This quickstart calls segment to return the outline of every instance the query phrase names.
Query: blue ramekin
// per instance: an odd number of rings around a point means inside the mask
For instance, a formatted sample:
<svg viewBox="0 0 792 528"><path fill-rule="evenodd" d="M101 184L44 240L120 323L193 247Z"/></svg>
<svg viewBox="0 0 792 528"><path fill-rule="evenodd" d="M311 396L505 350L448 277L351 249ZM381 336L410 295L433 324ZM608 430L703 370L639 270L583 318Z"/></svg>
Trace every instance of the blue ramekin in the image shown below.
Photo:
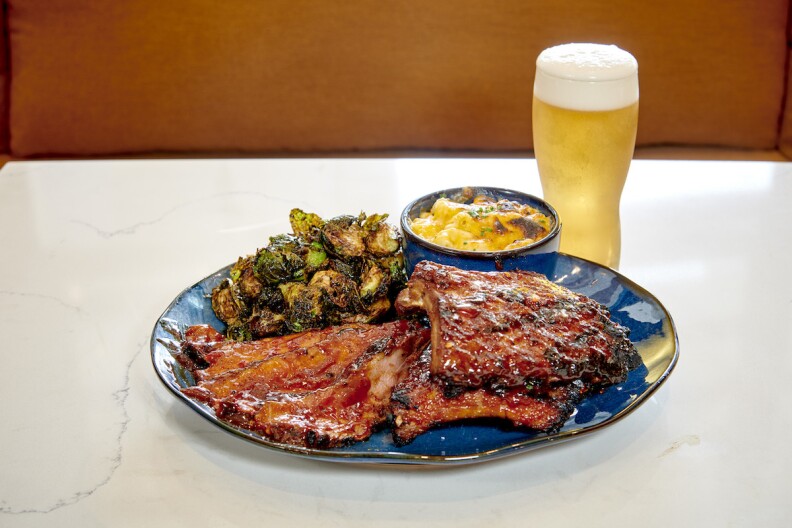
<svg viewBox="0 0 792 528"><path fill-rule="evenodd" d="M418 198L407 205L401 214L400 223L404 238L404 253L406 272L410 274L417 263L423 260L427 260L457 267L462 269L484 271L521 270L534 271L548 275L553 274L560 241L561 225L558 214L552 206L540 198L529 194L507 189L488 187L460 187L437 191ZM423 212L429 211L436 200L443 197L456 201L463 201L462 196L475 196L484 195L495 200L506 199L531 206L552 219L552 227L547 236L529 245L517 249L486 252L460 250L444 247L425 240L413 232L410 226L410 220L417 217Z"/></svg>

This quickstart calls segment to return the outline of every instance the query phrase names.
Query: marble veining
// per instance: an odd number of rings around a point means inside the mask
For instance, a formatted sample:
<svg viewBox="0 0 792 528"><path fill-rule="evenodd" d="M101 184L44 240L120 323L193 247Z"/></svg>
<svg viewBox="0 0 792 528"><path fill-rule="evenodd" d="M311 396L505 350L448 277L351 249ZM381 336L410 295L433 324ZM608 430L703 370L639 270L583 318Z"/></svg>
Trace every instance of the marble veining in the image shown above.
<svg viewBox="0 0 792 528"><path fill-rule="evenodd" d="M122 462L122 442L130 422L126 406L129 395L130 369L145 347L143 341L137 345L135 354L127 361L117 387L110 386L111 375L102 380L102 372L109 362L97 361L98 369L86 377L87 386L61 366L57 357L40 361L34 365L24 355L29 354L40 360L49 352L60 354L71 344L79 346L92 359L108 358L112 356L98 332L93 317L82 308L51 295L18 291L2 290L0 294L0 308L4 316L0 324L0 333L12 337L5 342L18 345L19 353L5 361L9 373L34 369L42 379L50 379L49 385L40 387L5 383L0 388L0 397L7 403L22 397L28 400L24 405L5 405L0 414L4 422L23 424L5 432L0 442L6 455L14 458L4 464L4 478L0 495L0 514L14 515L36 513L48 513L84 500L110 481ZM43 343L23 331L29 328L23 320L35 317L50 321L63 332L59 339ZM100 418L114 416L114 431L107 431L107 426L84 420L84 412L91 412L92 402L101 397L108 403ZM57 413L59 403L66 403L73 414L64 418ZM83 436L102 437L101 450L97 451L96 445L84 441ZM35 452L19 452L23 446L37 446ZM45 450L53 444L62 444L65 449ZM38 493L30 495L23 493L28 488L40 489ZM76 424L72 432L64 429L70 424ZM91 380L99 380L95 387L90 386Z"/></svg>
<svg viewBox="0 0 792 528"><path fill-rule="evenodd" d="M268 201L297 206L304 206L305 202L298 200L287 199L258 192L250 192L230 191L232 192L218 193L180 203L172 207L153 219L140 221L125 227L110 230L100 228L92 222L80 219L71 219L72 223L86 227L93 231L102 238L109 239L117 236L132 235L136 234L139 229L159 224L170 216L184 209L196 207L200 209L211 209L211 202L223 202L229 199L256 197Z"/></svg>

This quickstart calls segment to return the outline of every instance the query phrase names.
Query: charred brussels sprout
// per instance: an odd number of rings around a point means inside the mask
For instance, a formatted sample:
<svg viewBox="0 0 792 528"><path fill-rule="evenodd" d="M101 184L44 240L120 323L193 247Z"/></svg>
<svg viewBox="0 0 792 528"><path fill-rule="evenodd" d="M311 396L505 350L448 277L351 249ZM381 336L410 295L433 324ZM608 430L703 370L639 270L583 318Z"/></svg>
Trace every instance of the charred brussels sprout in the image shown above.
<svg viewBox="0 0 792 528"><path fill-rule="evenodd" d="M331 270L324 270L315 273L311 280L310 285L321 290L334 311L345 312L357 310L359 304L357 283L352 279L339 272Z"/></svg>
<svg viewBox="0 0 792 528"><path fill-rule="evenodd" d="M313 213L307 213L299 209L292 209L289 218L294 236L301 237L308 242L318 240L319 234L325 223L319 216Z"/></svg>
<svg viewBox="0 0 792 528"><path fill-rule="evenodd" d="M350 322L374 322L388 316L395 296L406 282L399 233L385 221L388 215L380 214L337 217L326 221L315 214L293 209L289 216L293 233L271 237L267 246L258 250L255 254L240 258L230 271L230 278L219 284L212 292L212 307L219 319L226 323L228 339L245 340Z"/></svg>
<svg viewBox="0 0 792 528"><path fill-rule="evenodd" d="M321 230L321 239L323 244L328 251L341 258L360 257L364 255L366 248L363 238L364 234L363 230L359 222L358 218L351 216L342 216L329 220Z"/></svg>
<svg viewBox="0 0 792 528"><path fill-rule="evenodd" d="M360 274L360 263L356 261L352 264L348 263L338 259L331 259L328 268L338 272L350 278L355 279L359 278Z"/></svg>
<svg viewBox="0 0 792 528"><path fill-rule="evenodd" d="M399 253L385 258L379 259L378 263L383 269L387 270L390 280L390 285L391 291L396 293L405 287L408 279L404 265L404 261L403 254Z"/></svg>
<svg viewBox="0 0 792 528"><path fill-rule="evenodd" d="M360 290L361 299L368 303L386 293L389 285L389 275L375 263L371 262L366 270L361 277Z"/></svg>
<svg viewBox="0 0 792 528"><path fill-rule="evenodd" d="M246 300L255 300L260 296L264 286L262 282L256 275L254 267L254 260L249 257L244 259L240 259L231 271L231 277L239 292L240 296Z"/></svg>
<svg viewBox="0 0 792 528"><path fill-rule="evenodd" d="M303 278L303 270L305 263L299 255L287 249L271 248L269 247L258 251L256 256L254 265L255 275L268 285L277 284L294 279L298 279Z"/></svg>
<svg viewBox="0 0 792 528"><path fill-rule="evenodd" d="M219 319L225 323L229 324L244 315L246 307L244 303L237 296L233 282L229 278L220 283L213 291L211 297L211 302L213 310Z"/></svg>
<svg viewBox="0 0 792 528"><path fill-rule="evenodd" d="M397 230L392 226L384 222L388 215L371 215L366 221L363 226L365 234L364 242L369 253L376 256L387 256L397 253L401 247L401 238Z"/></svg>
<svg viewBox="0 0 792 528"><path fill-rule="evenodd" d="M263 288L256 301L257 305L263 308L267 308L277 313L283 312L285 306L283 296L277 285L273 286L268 286Z"/></svg>
<svg viewBox="0 0 792 528"><path fill-rule="evenodd" d="M299 332L308 329L321 327L324 314L322 299L322 290L316 287L297 282L288 282L280 285L286 307L285 313L286 317L286 324L292 332Z"/></svg>
<svg viewBox="0 0 792 528"><path fill-rule="evenodd" d="M253 335L247 323L239 320L236 320L228 324L226 331L227 338L236 341L245 341L253 339Z"/></svg>
<svg viewBox="0 0 792 528"><path fill-rule="evenodd" d="M278 335L284 333L286 329L286 317L281 313L277 313L268 308L264 307L254 310L248 322L248 327L252 338L259 338L274 335Z"/></svg>
<svg viewBox="0 0 792 528"><path fill-rule="evenodd" d="M387 313L391 306L390 300L386 297L380 297L374 301L371 305L369 305L363 314L363 318L360 322L373 322L383 317Z"/></svg>
<svg viewBox="0 0 792 528"><path fill-rule="evenodd" d="M321 268L327 262L327 254L320 242L312 242L308 248L305 258L305 262L307 271L312 272Z"/></svg>

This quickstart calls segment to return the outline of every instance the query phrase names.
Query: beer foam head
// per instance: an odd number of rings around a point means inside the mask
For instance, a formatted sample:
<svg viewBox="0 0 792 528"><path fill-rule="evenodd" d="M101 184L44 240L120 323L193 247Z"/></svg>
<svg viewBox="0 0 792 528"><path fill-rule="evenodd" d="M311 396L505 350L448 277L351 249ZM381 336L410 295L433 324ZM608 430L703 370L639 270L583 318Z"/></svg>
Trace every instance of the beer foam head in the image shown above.
<svg viewBox="0 0 792 528"><path fill-rule="evenodd" d="M581 43L573 43L552 47L543 51L537 59L537 67L534 88L534 95L546 103L559 107L585 111L601 111L622 108L636 102L639 96L637 70L637 61L630 53L612 45Z"/></svg>

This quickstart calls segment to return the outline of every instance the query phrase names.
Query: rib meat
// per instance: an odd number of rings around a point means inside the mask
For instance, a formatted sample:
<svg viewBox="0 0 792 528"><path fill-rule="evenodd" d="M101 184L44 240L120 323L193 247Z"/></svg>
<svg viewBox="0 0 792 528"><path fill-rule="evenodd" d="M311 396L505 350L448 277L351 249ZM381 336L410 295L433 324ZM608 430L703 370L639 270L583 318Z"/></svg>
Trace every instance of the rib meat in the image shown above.
<svg viewBox="0 0 792 528"><path fill-rule="evenodd" d="M217 340L209 331L187 331L180 362L192 371L197 382L195 386L183 389L183 394L212 406L218 418L259 433L277 442L314 447L331 447L365 439L386 419L391 389L405 376L404 361L429 340L429 331L416 323L402 320L378 325L352 324L241 343Z"/></svg>
<svg viewBox="0 0 792 528"><path fill-rule="evenodd" d="M351 369L343 379L313 391L293 392L271 391L263 394L252 391L232 396L221 401L218 410L218 418L261 434L278 442L309 447L325 448L348 444L368 438L377 427L386 422L393 388L407 373L403 366L407 355L414 351L401 348L387 355L380 353L369 355L355 369Z"/></svg>
<svg viewBox="0 0 792 528"><path fill-rule="evenodd" d="M391 399L391 410L394 442L398 445L405 445L419 435L436 426L459 420L490 418L505 420L515 426L538 431L551 431L563 425L572 413L583 392L582 383L578 382L552 388L541 396L534 395L525 388L513 388L495 392L488 389L461 389L449 386L431 374L429 367L432 353L430 346L421 355L412 360L406 378L394 388Z"/></svg>
<svg viewBox="0 0 792 528"><path fill-rule="evenodd" d="M527 384L548 386L580 379L594 387L622 382L630 369L640 364L640 358L628 338L628 330L611 320L608 309L591 299L551 282L542 275L526 271L494 272L467 271L423 260L416 266L406 288L398 296L396 306L398 313L404 315L417 311L427 312L431 325L432 357L430 371L449 383L469 387L518 387Z"/></svg>
<svg viewBox="0 0 792 528"><path fill-rule="evenodd" d="M228 340L221 334L208 325L197 325L187 328L181 347L181 352L176 357L180 364L190 371L196 381L208 380L222 375L230 371L235 371L256 364L269 357L287 350L287 344L290 340L298 338L300 334L293 334L279 338L275 346L264 346L264 341L272 343L272 340L264 340L257 344Z"/></svg>

